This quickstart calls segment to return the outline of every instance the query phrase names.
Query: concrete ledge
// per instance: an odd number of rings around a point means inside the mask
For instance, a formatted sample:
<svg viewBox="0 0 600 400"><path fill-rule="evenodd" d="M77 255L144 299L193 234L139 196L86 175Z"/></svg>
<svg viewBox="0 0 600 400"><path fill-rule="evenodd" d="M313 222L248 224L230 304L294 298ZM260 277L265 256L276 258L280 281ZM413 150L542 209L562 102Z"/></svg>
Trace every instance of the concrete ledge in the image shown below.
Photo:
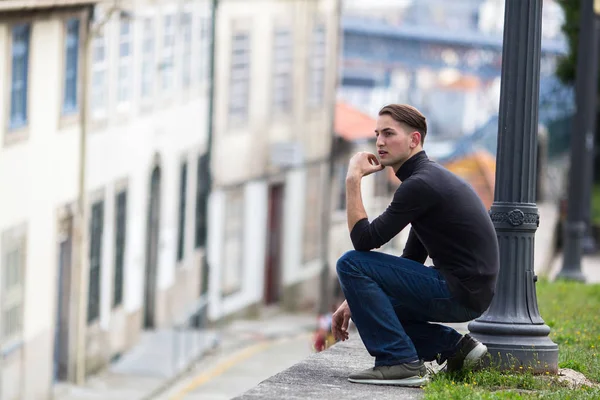
<svg viewBox="0 0 600 400"><path fill-rule="evenodd" d="M314 354L298 364L262 382L254 388L235 398L241 400L258 399L262 400L329 399L421 399L423 395L422 389L356 384L350 383L347 379L349 374L356 371L373 367L375 359L368 354L357 332L353 330L348 341L338 343L326 351Z"/></svg>

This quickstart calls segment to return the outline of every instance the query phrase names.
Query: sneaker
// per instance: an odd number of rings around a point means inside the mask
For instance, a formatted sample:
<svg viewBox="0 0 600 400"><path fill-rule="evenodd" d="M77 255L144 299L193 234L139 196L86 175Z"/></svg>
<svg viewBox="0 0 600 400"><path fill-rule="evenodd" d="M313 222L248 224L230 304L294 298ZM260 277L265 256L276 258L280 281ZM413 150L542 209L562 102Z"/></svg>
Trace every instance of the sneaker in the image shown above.
<svg viewBox="0 0 600 400"><path fill-rule="evenodd" d="M348 379L350 382L357 383L383 385L392 385L410 387L419 387L428 382L428 376L426 367L422 361L407 363L390 366L379 366L356 373L350 375Z"/></svg>
<svg viewBox="0 0 600 400"><path fill-rule="evenodd" d="M465 334L458 344L459 348L453 355L447 358L447 364L446 368L447 372L451 372L458 371L465 367L470 368L477 367L487 353L487 347L483 344L468 334Z"/></svg>

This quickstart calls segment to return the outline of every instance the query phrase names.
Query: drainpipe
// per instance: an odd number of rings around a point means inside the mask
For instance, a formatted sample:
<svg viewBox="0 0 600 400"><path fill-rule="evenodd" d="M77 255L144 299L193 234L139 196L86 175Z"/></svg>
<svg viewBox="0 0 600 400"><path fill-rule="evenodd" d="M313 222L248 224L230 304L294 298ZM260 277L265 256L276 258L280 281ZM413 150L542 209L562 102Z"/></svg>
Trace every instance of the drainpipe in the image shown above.
<svg viewBox="0 0 600 400"><path fill-rule="evenodd" d="M335 140L335 118L337 91L339 83L339 70L338 65L340 46L343 36L343 32L341 29L341 0L336 0L334 12L336 20L335 29L336 33L335 54L335 68L333 69L334 81L334 86L332 89L332 97L329 110L330 114L329 129L331 137L331 141L327 163L327 180L325 188L323 191L323 202L321 222L322 226L321 228L323 236L321 250L321 254L322 266L320 276L320 296L318 314L326 314L331 306L331 289L329 283L330 278L329 255L331 216L332 189L333 185L335 156L336 151Z"/></svg>
<svg viewBox="0 0 600 400"><path fill-rule="evenodd" d="M213 185L211 164L214 130L215 86L216 47L215 47L217 27L217 16L219 0L212 0L211 13L211 22L209 58L208 97L207 124L207 135L206 152L203 160L206 173L206 189L203 193L204 221L202 236L204 243L204 255L202 259L200 287L200 297L208 297L210 266L208 260L207 238L208 230L208 224L206 219L208 218L208 205ZM197 325L201 326L206 322L207 312L200 312L197 317Z"/></svg>
<svg viewBox="0 0 600 400"><path fill-rule="evenodd" d="M90 46L93 39L110 19L113 13L119 10L118 2L109 10L104 18L97 26L93 26L94 4L87 7L85 37L82 47L81 68L81 88L80 92L81 106L79 114L80 135L79 148L80 157L78 179L78 193L73 241L74 257L73 270L79 273L78 278L77 309L75 314L76 324L75 375L74 380L76 384L81 385L85 382L85 369L87 314L87 297L89 281L88 264L88 234L87 197L85 185L86 176L88 119L89 105L88 87L90 82L88 76L90 65Z"/></svg>
<svg viewBox="0 0 600 400"><path fill-rule="evenodd" d="M92 30L93 6L89 6L85 23L85 38L83 42L81 65L81 78L80 103L79 122L80 128L78 193L76 212L76 221L73 240L75 253L74 258L74 270L78 272L78 288L76 320L76 333L75 370L75 383L79 385L83 384L85 379L86 308L87 304L86 297L88 281L87 266L87 221L85 180L86 162L87 117L88 109L88 84L89 50L93 34Z"/></svg>

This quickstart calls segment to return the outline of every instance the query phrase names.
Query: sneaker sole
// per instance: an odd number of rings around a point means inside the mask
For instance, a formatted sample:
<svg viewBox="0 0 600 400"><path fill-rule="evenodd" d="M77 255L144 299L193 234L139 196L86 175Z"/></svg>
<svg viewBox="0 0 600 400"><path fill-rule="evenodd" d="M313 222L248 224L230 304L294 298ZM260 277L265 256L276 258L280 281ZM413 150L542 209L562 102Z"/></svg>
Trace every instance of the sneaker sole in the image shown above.
<svg viewBox="0 0 600 400"><path fill-rule="evenodd" d="M424 385L429 381L428 377L412 377L414 378L394 379L358 379L348 378L348 381L355 383L367 384L382 385L389 385L409 387L419 387Z"/></svg>
<svg viewBox="0 0 600 400"><path fill-rule="evenodd" d="M481 343L480 343L466 355L463 366L471 368L477 366L479 363L487 353L488 351L487 347Z"/></svg>

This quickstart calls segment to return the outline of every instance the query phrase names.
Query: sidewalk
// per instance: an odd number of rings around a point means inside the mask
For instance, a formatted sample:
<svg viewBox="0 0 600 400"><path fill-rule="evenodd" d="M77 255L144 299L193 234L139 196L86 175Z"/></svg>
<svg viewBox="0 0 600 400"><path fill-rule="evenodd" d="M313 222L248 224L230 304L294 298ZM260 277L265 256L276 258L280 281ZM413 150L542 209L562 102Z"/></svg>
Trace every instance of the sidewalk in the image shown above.
<svg viewBox="0 0 600 400"><path fill-rule="evenodd" d="M558 206L552 202L544 202L537 205L540 218L540 224L535 234L534 251L534 270L536 274L543 275L552 265L555 255L555 247L557 231L556 227L559 217Z"/></svg>
<svg viewBox="0 0 600 400"><path fill-rule="evenodd" d="M300 362L313 354L313 335L317 319L314 313L300 313L298 314L281 314L257 320L236 320L223 331L221 344L217 350L195 364L194 368L166 391L152 400L228 400L254 387L274 375Z"/></svg>
<svg viewBox="0 0 600 400"><path fill-rule="evenodd" d="M596 284L600 283L600 254L596 254L582 257L582 272L586 278L586 283L592 284ZM554 259L550 270L547 277L551 280L554 280L562 268L563 264L563 253L559 253Z"/></svg>
<svg viewBox="0 0 600 400"><path fill-rule="evenodd" d="M165 329L153 331L144 332L139 342L119 360L109 365L107 369L87 379L86 383L82 386L66 383L55 384L53 399L58 400L139 400L148 398L153 393L168 385L181 374L185 372L190 364L199 359L214 348L218 342L219 335L216 331L206 330L186 330Z"/></svg>
<svg viewBox="0 0 600 400"><path fill-rule="evenodd" d="M257 342L288 336L294 336L301 332L312 332L316 325L316 315L308 314L287 314L271 310L269 314L260 319L242 319L236 320L218 330L209 330L193 331L189 330L177 331L169 329L145 332L137 345L105 370L89 378L83 387L70 384L57 384L54 389L53 400L146 400L153 399L162 393L178 386L206 356L220 352L230 353Z"/></svg>

